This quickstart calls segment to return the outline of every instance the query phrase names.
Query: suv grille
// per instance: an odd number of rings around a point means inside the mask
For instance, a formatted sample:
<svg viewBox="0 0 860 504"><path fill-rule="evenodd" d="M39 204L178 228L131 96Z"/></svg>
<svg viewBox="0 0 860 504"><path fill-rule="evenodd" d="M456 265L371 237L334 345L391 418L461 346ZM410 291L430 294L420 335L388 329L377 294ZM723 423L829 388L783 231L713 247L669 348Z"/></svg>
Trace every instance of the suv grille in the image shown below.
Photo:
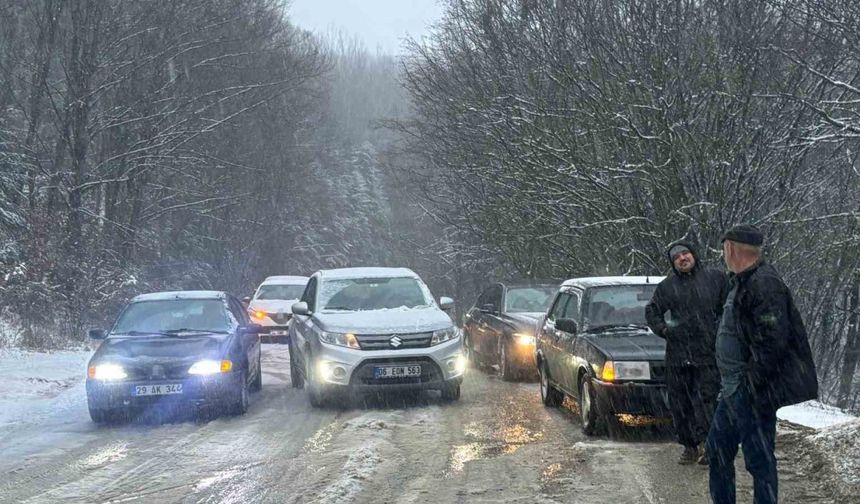
<svg viewBox="0 0 860 504"><path fill-rule="evenodd" d="M432 332L421 332L423 333L401 334L357 334L356 337L362 350L397 350L421 348L429 347L432 339Z"/></svg>
<svg viewBox="0 0 860 504"><path fill-rule="evenodd" d="M291 318L291 314L287 313L268 313L267 316L277 324L280 325L286 325Z"/></svg>

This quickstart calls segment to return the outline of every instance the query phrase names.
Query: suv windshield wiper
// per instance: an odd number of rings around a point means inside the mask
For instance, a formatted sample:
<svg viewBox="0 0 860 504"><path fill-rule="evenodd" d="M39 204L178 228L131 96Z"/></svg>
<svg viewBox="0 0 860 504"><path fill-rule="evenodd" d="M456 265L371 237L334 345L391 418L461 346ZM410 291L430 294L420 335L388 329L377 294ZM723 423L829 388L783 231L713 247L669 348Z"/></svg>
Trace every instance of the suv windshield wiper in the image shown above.
<svg viewBox="0 0 860 504"><path fill-rule="evenodd" d="M354 308L341 306L327 306L323 309L325 310L346 311L358 311Z"/></svg>
<svg viewBox="0 0 860 504"><path fill-rule="evenodd" d="M647 325L641 324L603 324L605 325L592 326L588 327L584 332L593 332L603 330L613 330L636 329L649 329Z"/></svg>

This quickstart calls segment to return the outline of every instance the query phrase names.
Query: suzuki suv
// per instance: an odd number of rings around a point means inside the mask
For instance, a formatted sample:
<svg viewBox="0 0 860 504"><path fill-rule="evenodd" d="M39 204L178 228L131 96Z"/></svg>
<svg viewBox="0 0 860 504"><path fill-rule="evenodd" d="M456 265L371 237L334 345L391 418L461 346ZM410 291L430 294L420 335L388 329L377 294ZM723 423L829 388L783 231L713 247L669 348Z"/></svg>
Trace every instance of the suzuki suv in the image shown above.
<svg viewBox="0 0 860 504"><path fill-rule="evenodd" d="M458 400L465 366L460 331L446 311L453 309L453 299L442 297L437 305L425 283L411 270L399 268L349 268L319 271L310 278L301 300L292 307L294 317L290 329L291 380L294 387L306 386L312 406L322 406L337 392L440 389L443 400Z"/></svg>

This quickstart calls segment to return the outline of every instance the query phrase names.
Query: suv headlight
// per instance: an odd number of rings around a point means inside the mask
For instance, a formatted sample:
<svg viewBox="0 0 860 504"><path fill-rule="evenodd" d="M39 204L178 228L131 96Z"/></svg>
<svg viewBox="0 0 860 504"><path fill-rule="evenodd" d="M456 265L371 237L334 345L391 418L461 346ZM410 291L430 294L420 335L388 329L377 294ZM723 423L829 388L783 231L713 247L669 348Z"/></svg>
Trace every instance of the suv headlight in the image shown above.
<svg viewBox="0 0 860 504"><path fill-rule="evenodd" d="M339 333L324 331L320 331L319 336L320 341L325 343L357 349L360 348L358 341L354 334L350 333Z"/></svg>
<svg viewBox="0 0 860 504"><path fill-rule="evenodd" d="M432 337L431 342L431 346L435 345L454 339L458 338L460 336L460 332L459 328L455 327L450 327L445 329L434 331Z"/></svg>

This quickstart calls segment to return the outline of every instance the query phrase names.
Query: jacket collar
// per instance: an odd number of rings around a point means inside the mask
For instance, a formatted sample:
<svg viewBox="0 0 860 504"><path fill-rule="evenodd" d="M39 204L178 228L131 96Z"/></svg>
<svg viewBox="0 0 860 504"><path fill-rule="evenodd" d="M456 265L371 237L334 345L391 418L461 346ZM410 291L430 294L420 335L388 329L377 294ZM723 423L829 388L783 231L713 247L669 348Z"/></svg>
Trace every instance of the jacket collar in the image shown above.
<svg viewBox="0 0 860 504"><path fill-rule="evenodd" d="M760 268L766 264L765 259L760 259L759 261L747 269L741 272L736 274L732 274L732 277L736 279L739 284L743 284Z"/></svg>

